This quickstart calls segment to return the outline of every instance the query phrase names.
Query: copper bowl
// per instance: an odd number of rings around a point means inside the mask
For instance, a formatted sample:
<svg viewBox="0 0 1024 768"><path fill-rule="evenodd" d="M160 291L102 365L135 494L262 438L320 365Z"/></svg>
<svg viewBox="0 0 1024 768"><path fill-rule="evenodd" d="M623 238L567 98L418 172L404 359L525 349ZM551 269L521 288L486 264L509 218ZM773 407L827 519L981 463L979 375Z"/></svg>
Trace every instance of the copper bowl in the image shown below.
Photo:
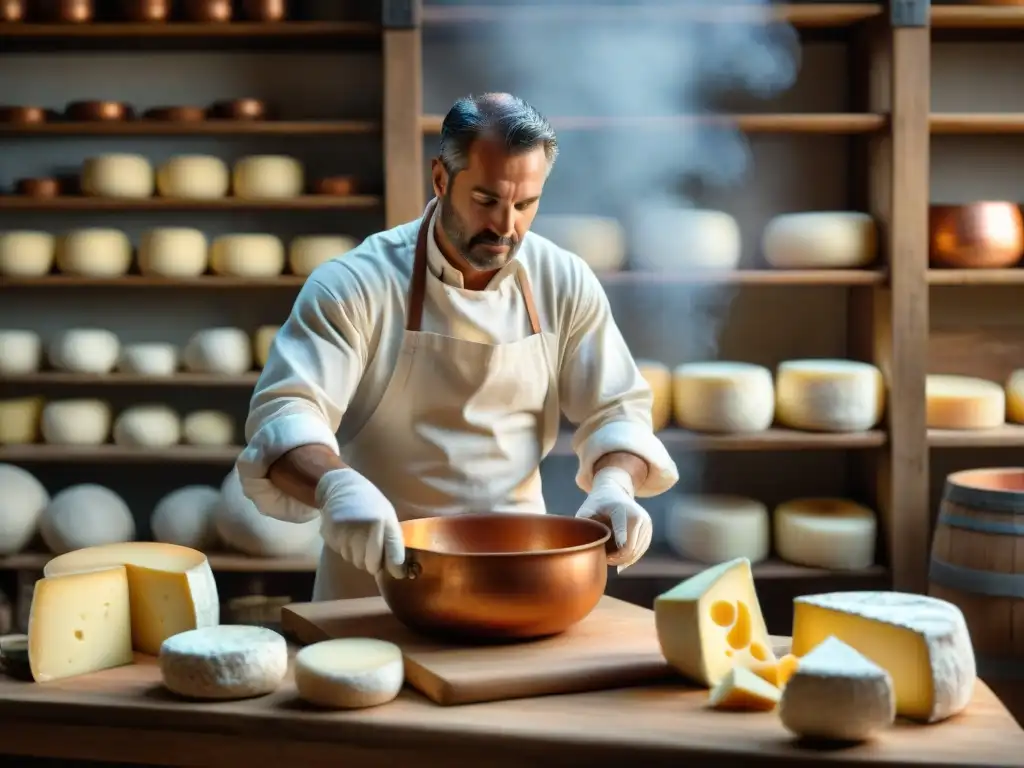
<svg viewBox="0 0 1024 768"><path fill-rule="evenodd" d="M561 633L587 616L594 609L604 592L607 580L607 551L611 544L610 530L598 521L548 514L472 513L412 520L401 523L406 549L407 577L399 579L382 570L376 579L382 595L394 615L407 627L422 634L474 642L526 640Z"/></svg>
<svg viewBox="0 0 1024 768"><path fill-rule="evenodd" d="M24 178L17 181L15 187L15 194L36 198L54 198L60 196L61 192L61 184L59 179L46 177L39 178Z"/></svg>
<svg viewBox="0 0 1024 768"><path fill-rule="evenodd" d="M22 125L34 125L44 123L49 119L50 115L49 111L44 108L27 106L0 106L0 123L10 123Z"/></svg>
<svg viewBox="0 0 1024 768"><path fill-rule="evenodd" d="M1009 202L976 202L962 205L933 205L929 212L929 233L930 257L933 265L942 267L986 269L1011 267L1018 263L1024 253L1024 224L1018 204Z"/></svg>
<svg viewBox="0 0 1024 768"><path fill-rule="evenodd" d="M99 100L70 102L65 109L65 118L73 121L94 122L115 122L127 120L133 118L133 110L128 106L120 102Z"/></svg>
<svg viewBox="0 0 1024 768"><path fill-rule="evenodd" d="M210 118L236 120L265 120L268 115L268 110L265 102L254 98L241 98L215 102L209 109Z"/></svg>
<svg viewBox="0 0 1024 768"><path fill-rule="evenodd" d="M33 11L38 14L40 19L47 22L64 23L88 23L94 20L95 9L93 0L39 0L38 4L33 4Z"/></svg>
<svg viewBox="0 0 1024 768"><path fill-rule="evenodd" d="M20 22L25 20L27 8L26 0L0 0L0 21L5 22Z"/></svg>
<svg viewBox="0 0 1024 768"><path fill-rule="evenodd" d="M232 0L184 0L184 17L189 21L205 23L228 22L232 20Z"/></svg>
<svg viewBox="0 0 1024 768"><path fill-rule="evenodd" d="M284 20L287 15L287 0L242 0L242 13L247 20L258 22L276 22Z"/></svg>
<svg viewBox="0 0 1024 768"><path fill-rule="evenodd" d="M200 107L188 106L168 106L164 107L156 107L146 110L142 115L144 119L167 122L185 122L190 123L201 122L206 119L206 114L204 109Z"/></svg>
<svg viewBox="0 0 1024 768"><path fill-rule="evenodd" d="M315 183L313 188L314 194L328 195L333 196L347 196L355 194L356 188L356 182L354 176L333 176L320 179Z"/></svg>
<svg viewBox="0 0 1024 768"><path fill-rule="evenodd" d="M122 13L125 20L132 22L166 22L170 16L172 0L122 0Z"/></svg>

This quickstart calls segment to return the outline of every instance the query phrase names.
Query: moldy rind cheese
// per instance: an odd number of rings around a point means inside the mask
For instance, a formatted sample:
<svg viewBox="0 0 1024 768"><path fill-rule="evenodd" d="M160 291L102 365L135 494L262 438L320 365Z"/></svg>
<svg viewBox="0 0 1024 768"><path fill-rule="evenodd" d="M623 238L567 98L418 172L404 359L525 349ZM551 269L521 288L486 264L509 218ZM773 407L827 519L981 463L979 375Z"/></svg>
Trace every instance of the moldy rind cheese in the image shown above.
<svg viewBox="0 0 1024 768"><path fill-rule="evenodd" d="M240 699L269 694L278 688L287 673L288 661L287 643L281 635L265 627L241 625L222 625L201 627L169 636L159 648L159 663L163 684L172 692L190 698L210 700L225 700Z"/></svg>

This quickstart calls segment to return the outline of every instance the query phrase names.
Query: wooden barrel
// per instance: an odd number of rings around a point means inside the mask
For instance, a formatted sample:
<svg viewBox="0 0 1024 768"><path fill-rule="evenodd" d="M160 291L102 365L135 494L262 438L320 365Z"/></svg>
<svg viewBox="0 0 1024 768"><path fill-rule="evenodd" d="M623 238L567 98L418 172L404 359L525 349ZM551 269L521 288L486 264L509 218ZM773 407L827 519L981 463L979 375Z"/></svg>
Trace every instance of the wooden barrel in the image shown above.
<svg viewBox="0 0 1024 768"><path fill-rule="evenodd" d="M1024 680L1024 468L989 468L956 472L947 477L933 541L929 573L929 594L957 605L962 610L972 638L980 676L988 680Z"/></svg>

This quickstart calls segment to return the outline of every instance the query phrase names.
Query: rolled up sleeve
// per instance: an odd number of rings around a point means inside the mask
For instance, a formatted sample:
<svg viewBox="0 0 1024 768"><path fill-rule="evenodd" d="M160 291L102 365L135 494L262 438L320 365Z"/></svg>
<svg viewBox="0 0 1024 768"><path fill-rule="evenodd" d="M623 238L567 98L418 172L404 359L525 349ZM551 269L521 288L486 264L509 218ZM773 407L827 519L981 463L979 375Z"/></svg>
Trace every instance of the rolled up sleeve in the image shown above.
<svg viewBox="0 0 1024 768"><path fill-rule="evenodd" d="M607 298L597 278L587 266L581 266L575 290L570 291L574 298L559 374L559 395L564 415L577 427L571 442L579 461L576 483L584 491L590 493L594 475L594 464L604 455L614 452L627 452L644 460L648 466L648 476L644 484L635 490L638 497L656 496L670 489L678 480L678 469L661 440L656 435L652 426L653 393L640 372L612 315Z"/></svg>

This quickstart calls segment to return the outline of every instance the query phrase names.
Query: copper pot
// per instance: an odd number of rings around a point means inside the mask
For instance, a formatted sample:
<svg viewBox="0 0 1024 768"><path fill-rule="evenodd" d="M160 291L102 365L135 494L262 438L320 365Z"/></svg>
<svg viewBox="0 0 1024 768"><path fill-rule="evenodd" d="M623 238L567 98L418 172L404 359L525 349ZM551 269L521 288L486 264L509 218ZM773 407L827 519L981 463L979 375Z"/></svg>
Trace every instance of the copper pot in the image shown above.
<svg viewBox="0 0 1024 768"><path fill-rule="evenodd" d="M102 121L110 122L127 120L132 118L133 112L130 107L120 102L99 100L70 102L65 109L65 117L70 120L91 122Z"/></svg>
<svg viewBox="0 0 1024 768"><path fill-rule="evenodd" d="M232 21L232 5L231 0L184 0L183 14L187 20L197 22L217 23Z"/></svg>
<svg viewBox="0 0 1024 768"><path fill-rule="evenodd" d="M122 12L125 19L132 22L166 22L170 16L172 0L122 0Z"/></svg>
<svg viewBox="0 0 1024 768"><path fill-rule="evenodd" d="M0 106L0 123L10 123L22 125L32 125L45 123L50 116L49 111L41 107L21 106Z"/></svg>
<svg viewBox="0 0 1024 768"><path fill-rule="evenodd" d="M36 9L41 19L48 22L65 23L88 23L92 21L95 13L94 0L39 0Z"/></svg>
<svg viewBox="0 0 1024 768"><path fill-rule="evenodd" d="M60 196L61 192L61 185L59 180L55 178L24 178L16 181L15 194L38 198L54 198Z"/></svg>
<svg viewBox="0 0 1024 768"><path fill-rule="evenodd" d="M184 122L191 123L205 121L205 110L199 107L189 106L168 106L166 107L157 107L146 110L143 114L143 118L156 121L173 122Z"/></svg>
<svg viewBox="0 0 1024 768"><path fill-rule="evenodd" d="M424 634L474 641L519 640L558 634L588 616L603 595L607 579L607 552L611 539L609 529L597 521L550 514L474 513L406 521L401 524L406 548L406 578L398 579L383 570L376 579L382 595L394 615L409 628Z"/></svg>
<svg viewBox="0 0 1024 768"><path fill-rule="evenodd" d="M263 22L276 22L284 20L287 15L287 0L242 0L242 9L244 17L250 21Z"/></svg>
<svg viewBox="0 0 1024 768"><path fill-rule="evenodd" d="M1010 202L975 202L961 205L933 205L929 212L929 236L931 262L936 266L959 268L1007 268L1015 265L1024 253L1024 222L1018 205Z"/></svg>
<svg viewBox="0 0 1024 768"><path fill-rule="evenodd" d="M264 101L252 98L241 98L232 100L226 100L215 102L209 109L210 116L217 119L244 120L262 120L267 118L268 110Z"/></svg>
<svg viewBox="0 0 1024 768"><path fill-rule="evenodd" d="M26 0L0 0L0 21L5 22L19 22L24 21L27 14L27 5Z"/></svg>
<svg viewBox="0 0 1024 768"><path fill-rule="evenodd" d="M352 176L335 176L319 179L314 186L314 193L317 194L337 196L347 196L355 194L356 188L356 179Z"/></svg>

